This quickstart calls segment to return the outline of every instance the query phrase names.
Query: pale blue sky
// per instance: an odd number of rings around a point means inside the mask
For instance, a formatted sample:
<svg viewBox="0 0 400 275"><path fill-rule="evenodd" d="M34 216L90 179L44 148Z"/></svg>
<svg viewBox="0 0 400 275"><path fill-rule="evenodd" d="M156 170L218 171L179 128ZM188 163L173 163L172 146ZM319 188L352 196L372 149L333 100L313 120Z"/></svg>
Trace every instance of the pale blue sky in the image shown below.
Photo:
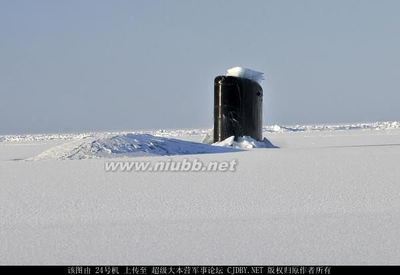
<svg viewBox="0 0 400 275"><path fill-rule="evenodd" d="M88 130L119 130L163 128L213 127L213 78L230 67L239 65L263 71L268 79L262 84L265 92L264 109L264 124L290 124L375 121L380 120L400 120L400 1L338 1L187 1L37 1L0 0L0 134L50 132L64 132Z"/></svg>

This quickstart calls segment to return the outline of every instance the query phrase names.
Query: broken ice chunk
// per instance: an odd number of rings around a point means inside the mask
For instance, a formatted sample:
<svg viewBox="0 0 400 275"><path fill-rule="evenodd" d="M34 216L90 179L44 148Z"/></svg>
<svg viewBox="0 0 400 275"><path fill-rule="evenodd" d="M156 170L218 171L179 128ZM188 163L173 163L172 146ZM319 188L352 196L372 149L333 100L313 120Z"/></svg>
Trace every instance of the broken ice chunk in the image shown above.
<svg viewBox="0 0 400 275"><path fill-rule="evenodd" d="M264 73L252 70L247 68L239 67L234 67L229 69L228 68L226 76L231 76L249 79L258 82L261 86L261 82L264 78Z"/></svg>

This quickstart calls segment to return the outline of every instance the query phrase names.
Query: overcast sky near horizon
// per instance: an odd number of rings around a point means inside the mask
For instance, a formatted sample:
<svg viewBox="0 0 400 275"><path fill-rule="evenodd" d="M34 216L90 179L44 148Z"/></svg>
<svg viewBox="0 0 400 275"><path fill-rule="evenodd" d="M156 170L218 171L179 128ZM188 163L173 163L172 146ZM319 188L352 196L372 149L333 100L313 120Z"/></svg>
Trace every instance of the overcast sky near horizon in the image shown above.
<svg viewBox="0 0 400 275"><path fill-rule="evenodd" d="M234 66L244 66L264 72L266 76L264 83L264 124L295 124L375 121L380 120L400 120L400 1L357 1L351 0L317 1L85 1L2 1L0 6L0 134L105 130L129 130L140 129L213 127L213 78Z"/></svg>

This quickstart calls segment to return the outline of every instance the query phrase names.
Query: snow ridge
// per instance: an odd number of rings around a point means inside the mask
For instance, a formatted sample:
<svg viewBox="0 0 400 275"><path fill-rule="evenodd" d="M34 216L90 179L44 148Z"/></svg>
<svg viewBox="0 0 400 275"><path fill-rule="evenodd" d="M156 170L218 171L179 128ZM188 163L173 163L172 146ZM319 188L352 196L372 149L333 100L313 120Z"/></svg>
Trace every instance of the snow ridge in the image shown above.
<svg viewBox="0 0 400 275"><path fill-rule="evenodd" d="M48 150L31 159L32 160L60 159L62 160L69 159L73 160L78 159L105 158L148 156L161 156L178 155L195 154L216 153L235 152L239 150L232 148L212 146L211 145L162 137L158 137L147 134L135 134L131 133L120 135L105 135L101 137L92 137L86 138L80 141L74 141L51 148Z"/></svg>
<svg viewBox="0 0 400 275"><path fill-rule="evenodd" d="M392 122L388 121L386 122L363 123L347 124L336 124L328 125L330 124L322 125L324 124L310 125L302 125L286 126L272 125L263 127L263 132L267 132L271 133L278 132L300 132L323 131L333 131L356 130L383 130L400 129L400 122L396 121Z"/></svg>
<svg viewBox="0 0 400 275"><path fill-rule="evenodd" d="M126 131L107 132L99 133L94 132L80 133L52 134L37 134L15 135L0 135L0 143L17 143L36 142L56 140L64 140L66 141L81 140L86 138L95 137L99 135L121 135L130 133L139 134L148 134L163 137L176 137L205 135L209 133L212 129L157 129L159 130L135 131L128 132ZM267 125L263 127L263 134L274 133L294 132L331 131L356 130L385 130L400 129L400 121L387 121L385 122L362 123L344 124L336 124L328 125L330 124L302 125L295 125L291 126L287 125Z"/></svg>

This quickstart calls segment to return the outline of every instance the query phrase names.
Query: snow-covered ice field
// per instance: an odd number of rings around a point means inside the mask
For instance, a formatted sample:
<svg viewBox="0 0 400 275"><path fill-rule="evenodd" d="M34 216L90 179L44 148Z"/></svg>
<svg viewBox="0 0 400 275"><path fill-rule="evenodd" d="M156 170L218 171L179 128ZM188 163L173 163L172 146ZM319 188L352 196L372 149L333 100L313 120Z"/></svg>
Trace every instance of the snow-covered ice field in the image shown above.
<svg viewBox="0 0 400 275"><path fill-rule="evenodd" d="M139 139L126 148L126 143L111 143L106 133L0 136L0 264L181 264L302 264L400 264L400 122L383 122L370 124L297 126L288 127L276 126L264 127L264 134L278 149L257 148L243 151L232 151L228 148L216 148L215 152L198 144L194 153L191 142L200 142L208 130L163 130L139 133L189 142L169 144L166 152L173 147L173 156L152 156L137 154L136 148L153 148L153 140L144 147ZM132 154L122 160L135 160L198 159L202 161L239 161L236 172L104 172L104 162L120 157L121 148L129 149ZM92 147L82 146L77 155L76 146L87 140L98 142ZM112 133L119 138L127 133ZM72 151L77 158L66 157ZM114 154L104 157L108 151Z"/></svg>

